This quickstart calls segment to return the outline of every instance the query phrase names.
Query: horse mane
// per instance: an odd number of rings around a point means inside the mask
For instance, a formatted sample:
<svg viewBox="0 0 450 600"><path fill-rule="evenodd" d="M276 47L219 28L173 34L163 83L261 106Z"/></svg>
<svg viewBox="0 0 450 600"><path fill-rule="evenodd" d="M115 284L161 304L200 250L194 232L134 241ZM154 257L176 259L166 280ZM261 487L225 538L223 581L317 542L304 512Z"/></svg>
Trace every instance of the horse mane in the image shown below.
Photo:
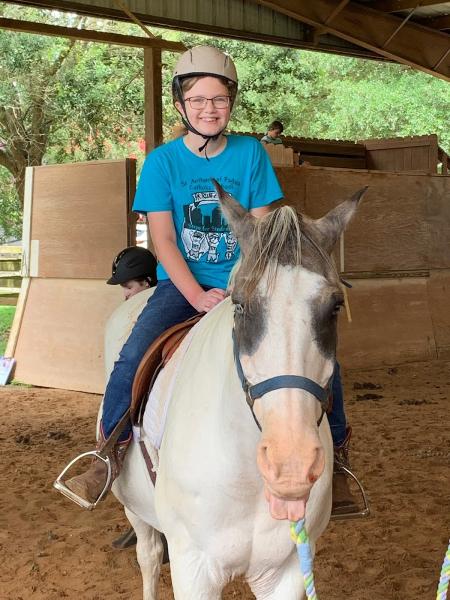
<svg viewBox="0 0 450 600"><path fill-rule="evenodd" d="M302 230L301 225L302 221L301 217L292 207L282 206L262 217L255 220L255 227L250 248L242 258L242 262L239 269L239 282L242 286L242 291L246 304L267 270L267 283L269 290L273 284L279 264L286 265L300 265L302 257L301 246ZM241 272L244 276L241 280Z"/></svg>

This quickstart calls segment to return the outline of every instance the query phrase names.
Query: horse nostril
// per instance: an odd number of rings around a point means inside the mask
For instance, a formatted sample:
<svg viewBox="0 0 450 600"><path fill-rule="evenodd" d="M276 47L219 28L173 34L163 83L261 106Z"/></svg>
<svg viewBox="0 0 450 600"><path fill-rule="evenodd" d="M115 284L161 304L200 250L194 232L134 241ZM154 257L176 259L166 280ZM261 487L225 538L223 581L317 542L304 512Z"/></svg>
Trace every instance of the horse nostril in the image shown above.
<svg viewBox="0 0 450 600"><path fill-rule="evenodd" d="M260 446L259 453L259 464L263 471L270 475L270 477L277 478L279 475L279 470L276 464L272 461L270 457L270 452L269 445L264 444Z"/></svg>
<svg viewBox="0 0 450 600"><path fill-rule="evenodd" d="M315 459L311 466L307 475L307 480L311 485L315 483L319 478L323 471L324 467L324 451L319 447L316 451Z"/></svg>

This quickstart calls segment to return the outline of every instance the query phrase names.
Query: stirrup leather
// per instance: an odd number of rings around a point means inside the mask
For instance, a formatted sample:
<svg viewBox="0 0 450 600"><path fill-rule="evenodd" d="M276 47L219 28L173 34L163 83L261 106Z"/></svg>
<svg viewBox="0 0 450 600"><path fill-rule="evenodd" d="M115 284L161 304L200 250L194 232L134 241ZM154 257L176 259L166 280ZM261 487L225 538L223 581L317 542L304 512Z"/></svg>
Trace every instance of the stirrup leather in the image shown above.
<svg viewBox="0 0 450 600"><path fill-rule="evenodd" d="M361 494L362 500L363 498L364 507L362 510L358 511L340 514L331 515L330 520L334 520L336 521L340 520L353 519L359 518L366 517L370 515L370 509L366 493L361 483L354 473L346 466L339 461L338 466L339 472L344 474L348 478L354 481L357 485Z"/></svg>

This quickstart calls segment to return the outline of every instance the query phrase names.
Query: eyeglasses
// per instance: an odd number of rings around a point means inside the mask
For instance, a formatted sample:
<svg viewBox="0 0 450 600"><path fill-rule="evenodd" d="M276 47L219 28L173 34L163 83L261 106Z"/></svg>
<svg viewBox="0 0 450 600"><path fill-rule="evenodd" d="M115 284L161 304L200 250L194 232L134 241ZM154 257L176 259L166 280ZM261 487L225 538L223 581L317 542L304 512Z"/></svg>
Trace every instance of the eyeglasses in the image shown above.
<svg viewBox="0 0 450 600"><path fill-rule="evenodd" d="M226 95L222 96L216 96L212 98L208 98L201 96L196 96L188 98L185 98L185 101L189 102L191 108L195 110L200 110L206 107L208 101L211 101L215 109L223 109L228 107L230 103L230 96Z"/></svg>

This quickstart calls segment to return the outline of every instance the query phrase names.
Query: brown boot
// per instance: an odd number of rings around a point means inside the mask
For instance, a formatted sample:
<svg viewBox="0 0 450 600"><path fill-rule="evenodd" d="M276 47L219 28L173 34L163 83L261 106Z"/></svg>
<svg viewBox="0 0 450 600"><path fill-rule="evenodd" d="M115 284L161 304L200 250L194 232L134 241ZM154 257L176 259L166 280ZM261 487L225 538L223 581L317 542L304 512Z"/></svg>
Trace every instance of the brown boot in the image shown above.
<svg viewBox="0 0 450 600"><path fill-rule="evenodd" d="M90 503L96 503L99 499L103 500L110 489L113 482L119 474L125 457L126 452L132 436L123 442L117 442L108 456L111 463L111 477L107 490L105 487L107 483L108 469L106 463L102 460L98 458L94 458L88 470L81 474L73 477L65 481L65 486L75 494ZM99 440L97 444L97 450L101 450L104 446L106 441L101 430ZM101 494L105 489L105 494Z"/></svg>
<svg viewBox="0 0 450 600"><path fill-rule="evenodd" d="M337 518L351 515L356 516L362 512L357 500L351 492L349 484L349 476L345 470L345 468L350 470L349 455L349 444L352 431L348 426L345 441L339 446L334 448L334 463L332 489L332 516Z"/></svg>

